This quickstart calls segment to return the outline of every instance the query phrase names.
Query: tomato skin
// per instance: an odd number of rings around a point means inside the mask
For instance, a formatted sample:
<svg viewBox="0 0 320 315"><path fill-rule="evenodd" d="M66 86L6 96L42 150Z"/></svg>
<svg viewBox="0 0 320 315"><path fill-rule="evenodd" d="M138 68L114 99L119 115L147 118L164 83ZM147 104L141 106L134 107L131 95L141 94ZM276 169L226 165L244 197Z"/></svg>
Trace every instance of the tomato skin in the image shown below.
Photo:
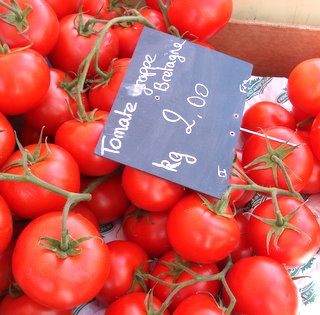
<svg viewBox="0 0 320 315"><path fill-rule="evenodd" d="M22 114L36 107L38 103L48 90L50 82L50 77L49 68L43 56L31 49L27 49L22 51L14 51L14 50L7 54L0 54L0 112L6 115L17 115Z"/></svg>
<svg viewBox="0 0 320 315"><path fill-rule="evenodd" d="M64 17L60 20L60 30L59 37L56 44L48 56L50 61L54 67L64 71L77 74L79 66L84 59L85 59L92 49L99 35L99 32L106 26L102 23L96 23L93 28L96 32L87 37L87 36L80 35L75 27L74 22L79 23L79 19L77 14L72 14ZM103 40L98 53L98 64L101 70L107 70L111 61L118 56L119 46L119 42L117 37L113 30L114 29L109 29ZM95 74L94 67L94 57L91 61L87 76L92 78ZM84 22L93 17L87 14L83 14L83 18Z"/></svg>
<svg viewBox="0 0 320 315"><path fill-rule="evenodd" d="M64 82L65 78L69 83L72 79L70 75L58 69L50 68L50 85L44 97L40 100L35 108L24 115L25 121L31 125L31 126L40 131L45 125L45 133L50 136L54 136L57 129L62 123L75 117L78 110L78 101L73 99L59 84ZM87 97L85 93L82 93L82 103L86 111L89 109Z"/></svg>
<svg viewBox="0 0 320 315"><path fill-rule="evenodd" d="M190 296L186 298L180 303L172 314L173 315L224 315L225 313L217 304L214 298L208 294L203 293L199 293Z"/></svg>
<svg viewBox="0 0 320 315"><path fill-rule="evenodd" d="M284 158L283 161L290 171L288 173L293 186L299 192L306 184L311 174L313 166L313 156L309 145L298 135L291 129L284 127L275 127L264 130L264 133L268 136L274 137L295 144L301 144ZM243 149L242 165L245 169L248 176L256 183L265 186L270 186L288 189L285 179L278 166L277 168L278 186L276 184L271 167L254 170L254 165L249 167L248 164L258 157L265 155L268 151L265 137L254 135L252 135L246 143ZM270 144L273 149L278 147L283 143L270 139L269 140ZM285 147L289 147L287 144Z"/></svg>
<svg viewBox="0 0 320 315"><path fill-rule="evenodd" d="M14 246L14 242L12 241L7 247L5 251L1 253L0 254L0 300L6 293L9 288L9 286L13 283L12 268L11 269L12 255Z"/></svg>
<svg viewBox="0 0 320 315"><path fill-rule="evenodd" d="M77 0L69 0L65 2L63 2L60 0L46 0L55 12L59 20L60 19L69 14L71 14L75 12L77 8Z"/></svg>
<svg viewBox="0 0 320 315"><path fill-rule="evenodd" d="M11 124L4 114L3 115L0 111L0 131L1 129L0 136L0 167L2 166L9 157L14 151L16 143L15 138L14 130Z"/></svg>
<svg viewBox="0 0 320 315"><path fill-rule="evenodd" d="M117 9L112 7L110 1L111 0L85 0L81 1L82 11L85 12L90 15L95 16L99 19L102 19L109 20L113 18L120 16L118 15L124 10L119 7Z"/></svg>
<svg viewBox="0 0 320 315"><path fill-rule="evenodd" d="M107 111L111 111L112 106L119 90L121 84L126 72L131 59L132 58L121 58L113 62L111 66L111 71L115 71L110 79L107 83L100 85L92 85L88 93L88 99L89 105L92 110L96 108Z"/></svg>
<svg viewBox="0 0 320 315"><path fill-rule="evenodd" d="M69 309L91 300L99 291L102 287L110 271L109 252L107 245L102 241L99 233L93 224L81 215L73 213L69 213L67 220L67 228L70 234L70 239L74 240L87 236L94 236L94 237L81 243L78 247L81 251L78 255L68 257L64 259L59 258L55 253L39 245L39 237L48 237L61 240L62 212L49 212L31 221L21 233L17 240L12 259L12 269L14 278L25 294L38 303L45 306L59 310Z"/></svg>
<svg viewBox="0 0 320 315"><path fill-rule="evenodd" d="M168 15L170 23L178 29L181 35L183 34L187 37L193 39L197 39L205 41L212 37L216 33L228 22L231 17L233 7L232 0L171 0L168 10Z"/></svg>
<svg viewBox="0 0 320 315"><path fill-rule="evenodd" d="M174 206L169 215L167 226L169 240L174 250L182 257L191 261L205 264L215 262L225 258L229 255L238 243L240 235L240 231L237 222L233 217L229 218L216 214L208 209L200 197L195 193L191 193L182 199ZM232 214L231 208L227 207L226 213L230 215Z"/></svg>
<svg viewBox="0 0 320 315"><path fill-rule="evenodd" d="M258 131L262 129L279 126L284 126L289 128L295 131L296 124L295 120L292 114L278 103L267 101L261 101L256 103L246 110L243 116L242 120L241 127L253 131ZM248 139L251 134L246 132L241 132L241 134L244 139Z"/></svg>
<svg viewBox="0 0 320 315"><path fill-rule="evenodd" d="M278 196L277 200L280 211L283 216L290 214L299 207L299 209L289 221L289 223L298 229L300 233L291 229L286 229L281 235L275 247L274 241L275 235L272 236L269 243L269 253L267 246L267 236L271 226L263 222L254 216L250 216L248 227L248 238L255 253L259 255L269 256L289 268L300 266L308 262L317 252L320 246L320 227L315 216L306 204L292 197ZM274 206L270 198L262 203L254 209L253 214L259 217L271 219L275 219Z"/></svg>
<svg viewBox="0 0 320 315"><path fill-rule="evenodd" d="M66 198L35 184L26 182L10 181L1 181L0 189L0 193L8 204L10 209L17 215L22 218L32 219L46 212L62 210L66 200ZM51 153L43 160L35 163L29 166L30 171L36 176L45 181L51 184L66 190L74 192L79 192L80 188L80 175L78 165L71 155L66 150L55 144L48 144ZM20 175L24 174L23 166L15 166L6 170L4 173ZM18 150L11 155L4 166L4 170L7 165L13 161L21 160L21 152ZM32 155L37 148L37 144L32 144L25 147ZM40 149L40 156L44 157L47 153L46 145L42 143Z"/></svg>
<svg viewBox="0 0 320 315"><path fill-rule="evenodd" d="M310 135L310 138L312 151L318 160L320 160L320 145L319 147L320 141L320 114L317 114L312 124Z"/></svg>
<svg viewBox="0 0 320 315"><path fill-rule="evenodd" d="M146 211L138 209L132 204L127 210L124 215L123 222L123 230L125 235L127 239L132 241L140 245L148 254L152 258L158 257L164 254L171 249L171 246L168 237L166 228L167 224L168 216L170 211L166 211L156 212Z"/></svg>
<svg viewBox="0 0 320 315"><path fill-rule="evenodd" d="M94 213L91 210L81 203L75 204L77 205L70 210L75 213L80 214L86 218L93 223L97 230L100 230L100 225L98 220Z"/></svg>
<svg viewBox="0 0 320 315"><path fill-rule="evenodd" d="M105 315L147 315L146 308L146 302L147 300L147 307L150 307L150 297L146 293L140 292L134 292L126 295L118 299L111 304L109 306L104 314ZM161 306L161 302L155 297L152 297L152 303L155 311L159 310ZM163 315L170 315L166 309L163 313Z"/></svg>
<svg viewBox="0 0 320 315"><path fill-rule="evenodd" d="M13 221L10 209L4 198L0 195L0 254L4 252L7 248L9 245L12 238L13 232Z"/></svg>
<svg viewBox="0 0 320 315"><path fill-rule="evenodd" d="M288 79L287 89L288 97L293 106L310 115L315 116L320 112L320 58L311 58L303 61L294 67L290 73Z"/></svg>
<svg viewBox="0 0 320 315"><path fill-rule="evenodd" d="M193 275L185 271L177 272L172 275L170 268L165 264L172 263L177 259L176 255L173 251L169 251L161 257L156 263L151 273L155 277L169 283L182 283L193 279ZM171 303L168 308L171 312L186 298L198 292L207 292L210 294L215 295L219 292L220 286L220 281L217 280L213 281L200 281L194 284L185 287L178 291L173 298ZM211 276L218 273L219 270L216 264L193 264L189 265L186 263L187 267L194 272L203 276ZM154 295L161 300L163 303L173 290L173 288L156 282L157 281L150 280L150 286L153 290Z"/></svg>
<svg viewBox="0 0 320 315"><path fill-rule="evenodd" d="M110 254L110 272L102 288L95 298L103 305L109 305L109 304L130 292L142 292L143 290L142 286L137 282L132 289L134 281L134 272L143 265L143 271L148 272L150 267L149 258L145 251L138 245L130 241L124 240L115 240L107 243ZM145 284L148 284L147 280Z"/></svg>
<svg viewBox="0 0 320 315"><path fill-rule="evenodd" d="M58 38L59 30L59 21L53 9L46 1L40 0L17 0L15 1L23 11L25 9L30 5L33 9L27 14L28 30L22 34L19 31L15 26L9 24L2 20L0 20L0 30L1 38L10 48L27 47L32 43L31 48L36 51L45 56L52 50ZM10 12L8 9L0 5L0 14ZM4 0L4 2L11 5L11 0Z"/></svg>
<svg viewBox="0 0 320 315"><path fill-rule="evenodd" d="M156 176L125 165L122 176L122 184L125 192L132 203L144 210L151 211L166 211L171 209L186 193L186 191L184 187L180 185Z"/></svg>
<svg viewBox="0 0 320 315"><path fill-rule="evenodd" d="M130 202L123 189L122 186L121 174L114 174L104 181L93 190L90 192L91 196L91 200L82 202L82 204L89 208L93 213L96 217L101 225L109 223L118 219L122 216L130 204ZM81 181L81 186L87 186L95 180L95 178L88 178Z"/></svg>
<svg viewBox="0 0 320 315"><path fill-rule="evenodd" d="M240 315L244 314L251 315L261 314L261 310L263 309L264 314L273 315L295 315L299 314L299 294L296 286L290 277L286 269L278 262L268 257L262 256L251 256L240 260L234 264L228 272L226 278L227 283L236 299L235 307L232 312L233 315ZM223 299L228 304L229 298L224 288L223 291Z"/></svg>
<svg viewBox="0 0 320 315"><path fill-rule="evenodd" d="M129 26L125 27L118 25L113 26L113 28L117 34L119 41L119 58L131 58L133 54L141 34L144 27L144 25L137 22ZM152 9L148 8L144 8L140 10L140 14L142 15L155 26L155 29L159 31L166 32L166 25L164 19L162 15L159 11Z"/></svg>
<svg viewBox="0 0 320 315"><path fill-rule="evenodd" d="M41 315L72 315L72 310L56 310L50 309L37 303L25 295L17 297L11 297L10 295L6 295L0 304L0 315L4 315L8 314L13 315L28 315L32 314Z"/></svg>
<svg viewBox="0 0 320 315"><path fill-rule="evenodd" d="M107 119L109 113L107 112L98 110L95 113L94 117L102 117L99 119L87 122L81 122L75 119L64 122L59 127L56 132L54 142L68 151L78 163L81 175L90 176L102 176L111 173L121 165L118 163L95 154L95 149Z"/></svg>
<svg viewBox="0 0 320 315"><path fill-rule="evenodd" d="M236 184L240 185L244 185L248 184L247 180L244 177L240 172L233 167L234 166L235 166L239 169L244 173L245 173L241 162L237 157L233 163L233 164L231 172L228 183L229 185ZM230 193L229 204L231 205L235 204L236 201L240 199L243 194L244 194L245 190L242 190L238 189L236 190L232 190L231 195Z"/></svg>

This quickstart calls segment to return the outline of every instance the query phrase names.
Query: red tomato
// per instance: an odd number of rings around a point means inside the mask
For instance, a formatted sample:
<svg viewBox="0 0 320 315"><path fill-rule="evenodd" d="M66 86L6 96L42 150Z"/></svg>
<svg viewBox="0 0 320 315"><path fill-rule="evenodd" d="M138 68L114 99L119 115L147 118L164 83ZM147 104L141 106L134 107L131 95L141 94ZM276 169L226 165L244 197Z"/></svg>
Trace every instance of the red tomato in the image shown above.
<svg viewBox="0 0 320 315"><path fill-rule="evenodd" d="M155 277L170 284L175 283L181 283L194 279L193 275L185 271L174 262L177 262L183 264L193 272L202 276L211 276L217 274L219 270L216 264L204 264L202 265L193 263L183 262L173 251L169 251L161 257L155 264L151 274ZM220 280L215 280L213 281L197 281L195 284L189 285L179 290L174 296L170 304L168 309L172 311L186 298L198 292L207 292L210 294L215 295L219 292L220 286ZM167 286L151 280L150 285L153 291L153 294L163 302L164 302L172 292L174 288L167 285Z"/></svg>
<svg viewBox="0 0 320 315"><path fill-rule="evenodd" d="M312 151L318 160L320 160L320 112L315 118L312 124L310 136L311 145Z"/></svg>
<svg viewBox="0 0 320 315"><path fill-rule="evenodd" d="M249 204L249 203L252 199L256 193L255 191L247 190L240 196L241 197L237 200L236 200L233 206L237 209L239 209L243 208L247 205Z"/></svg>
<svg viewBox="0 0 320 315"><path fill-rule="evenodd" d="M124 191L122 187L121 174L116 174L109 177L102 182L90 192L91 196L91 200L82 202L84 205L90 209L98 220L101 225L109 223L121 217L129 206L130 202ZM86 186L91 185L95 182L96 178L91 178L87 179L82 179L82 186ZM83 187L84 189L87 187Z"/></svg>
<svg viewBox="0 0 320 315"><path fill-rule="evenodd" d="M278 103L267 101L261 101L256 103L247 109L244 114L242 120L241 127L247 129L251 131L259 131L262 129L279 126L283 126L295 130L296 126L295 120L292 114ZM241 135L245 141L252 135L246 132L241 132Z"/></svg>
<svg viewBox="0 0 320 315"><path fill-rule="evenodd" d="M0 195L0 254L4 252L7 248L9 245L12 238L13 232L13 222L11 212L4 198Z"/></svg>
<svg viewBox="0 0 320 315"><path fill-rule="evenodd" d="M4 198L13 212L21 218L25 218L32 219L46 212L62 210L66 200L66 198L37 185L31 183L20 181L9 181L1 181L0 189L0 193ZM41 143L39 157L29 164L29 170L37 177L51 184L71 192L79 192L80 188L80 177L79 168L76 162L73 158L66 150L55 144L48 144L50 152L48 156L48 151L46 145ZM5 173L10 174L20 175L24 174L24 170L22 166L16 165L7 168L11 162L21 160L22 156L20 151L18 150L9 158L3 168ZM32 155L37 155L37 144L32 144L24 148Z"/></svg>
<svg viewBox="0 0 320 315"><path fill-rule="evenodd" d="M159 0L145 0L145 2L149 7L160 11L160 7L158 1ZM162 0L162 1L165 5L166 1L166 0Z"/></svg>
<svg viewBox="0 0 320 315"><path fill-rule="evenodd" d="M311 130L312 120L313 122L313 116L310 114L305 113L295 106L293 106L291 112L294 117L297 124L296 127L299 130Z"/></svg>
<svg viewBox="0 0 320 315"><path fill-rule="evenodd" d="M28 26L24 25L21 30L14 25L7 23L4 18L0 20L0 29L1 39L11 48L26 47L32 44L31 48L36 51L45 56L52 50L58 38L59 30L59 21L54 11L46 1L42 0L15 0L15 3L18 5L19 9L15 8L21 13L29 8L31 8L30 12L26 15L25 20ZM12 15L12 11L0 4L0 14L11 13ZM14 14L17 24L22 23L21 18ZM12 6L12 0L4 0L3 2Z"/></svg>
<svg viewBox="0 0 320 315"><path fill-rule="evenodd" d="M0 301L3 295L4 296L13 282L12 272L11 267L12 255L14 246L14 242L11 242L4 252L0 253Z"/></svg>
<svg viewBox="0 0 320 315"><path fill-rule="evenodd" d="M186 298L180 303L172 314L173 315L224 315L225 313L217 304L216 300L212 296L207 293L199 293L190 296Z"/></svg>
<svg viewBox="0 0 320 315"><path fill-rule="evenodd" d="M171 0L168 10L168 16L171 24L177 28L180 34L192 39L207 40L220 30L229 20L231 17L233 7L232 0L179 0Z"/></svg>
<svg viewBox="0 0 320 315"><path fill-rule="evenodd" d="M38 143L39 140L41 135L41 129L40 131L35 129L27 123L24 121L22 124L19 136L19 140L22 145L25 146L32 144ZM53 141L51 137L47 136L44 130L43 130L41 139L41 143L47 141L47 143L52 143Z"/></svg>
<svg viewBox="0 0 320 315"><path fill-rule="evenodd" d="M32 314L41 315L72 315L72 310L55 310L39 304L34 301L27 296L23 295L16 297L12 297L8 295L0 302L0 315L8 315L6 314L15 315L28 315Z"/></svg>
<svg viewBox="0 0 320 315"><path fill-rule="evenodd" d="M311 174L313 166L313 157L312 152L308 144L305 143L303 139L292 130L285 127L273 127L263 131L266 136L271 137L294 144L298 146L285 145L284 143L269 138L268 141L273 150L284 148L285 150L291 147L294 151L288 152L279 151L268 153L267 141L265 136L252 135L246 143L243 149L243 156L242 164L245 169L248 176L256 183L265 186L271 186L286 189L288 188L285 178L278 166L273 160L273 156L277 156L282 160L286 167L288 175L295 190L300 191L306 184ZM266 162L254 161L261 156L266 156ZM277 182L274 177L273 170L274 169L277 175Z"/></svg>
<svg viewBox="0 0 320 315"><path fill-rule="evenodd" d="M207 42L198 40L195 40L194 43L201 46L214 50L216 50L214 46L211 44Z"/></svg>
<svg viewBox="0 0 320 315"><path fill-rule="evenodd" d="M100 230L100 225L98 220L94 213L91 210L81 203L78 203L71 211L75 213L79 214L86 218L93 223L97 230Z"/></svg>
<svg viewBox="0 0 320 315"><path fill-rule="evenodd" d="M240 260L233 265L227 274L226 279L227 283L236 299L235 307L232 312L233 315L252 314L260 314L263 309L263 314L274 315L297 315L299 310L299 295L298 290L287 271L280 263L268 257L262 256L251 256ZM224 288L223 293L223 299L229 304L229 298Z"/></svg>
<svg viewBox="0 0 320 315"><path fill-rule="evenodd" d="M240 235L240 231L236 220L232 217L227 217L217 214L210 210L202 200L195 192L188 195L179 201L170 212L168 220L167 228L169 240L174 250L185 259L195 262L202 263L212 263L225 258L229 255L238 243ZM227 207L225 214L232 215L231 208Z"/></svg>
<svg viewBox="0 0 320 315"><path fill-rule="evenodd" d="M278 206L281 213L284 218L293 214L295 210L299 209L292 217L287 219L289 226L277 224L274 205L271 199L265 201L255 208L253 212L254 216L250 216L248 227L248 238L256 255L262 255L271 257L287 267L296 267L307 263L317 252L320 246L320 227L315 216L306 204L292 197L280 196L277 199ZM262 222L262 219L274 219L273 225ZM277 234L273 233L269 236L272 231L280 233L278 241L276 237ZM293 230L290 226L292 226L298 230Z"/></svg>
<svg viewBox="0 0 320 315"><path fill-rule="evenodd" d="M146 311L152 309L155 311L159 310L161 306L161 302L155 297L152 297L152 307L151 304L151 297L145 293L141 292L133 292L135 293L130 293L118 299L111 304L106 311L104 315L146 315L151 313ZM166 309L161 315L169 315L169 313Z"/></svg>
<svg viewBox="0 0 320 315"><path fill-rule="evenodd" d="M60 20L60 28L59 37L56 44L48 56L50 61L54 67L67 72L77 73L79 66L91 51L96 41L99 36L99 32L105 27L105 24L99 23L94 24L93 30L94 32L89 35L82 35L78 33L77 26L79 22L79 16L76 14L72 14L64 17ZM111 28L104 37L100 46L98 56L98 64L101 70L107 70L111 61L118 56L119 44L117 36ZM95 75L94 64L94 58L92 58L88 72L88 77L92 77ZM82 16L84 23L94 17L84 13Z"/></svg>
<svg viewBox="0 0 320 315"><path fill-rule="evenodd" d="M85 12L90 15L95 16L99 19L110 20L122 14L123 10L124 11L122 7L125 5L122 1L106 0L82 0L80 4L81 4L82 11Z"/></svg>
<svg viewBox="0 0 320 315"><path fill-rule="evenodd" d="M121 58L112 63L111 70L110 70L112 74L111 78L107 80L104 84L93 84L90 89L88 93L88 97L89 105L92 110L96 108L107 111L111 111L112 106L116 97L123 79L126 73L129 64L131 59L129 58Z"/></svg>
<svg viewBox="0 0 320 315"><path fill-rule="evenodd" d="M141 208L148 211L166 211L171 209L186 193L186 191L184 187L180 185L159 177L125 165L123 172L122 179L122 184L125 192L132 203Z"/></svg>
<svg viewBox="0 0 320 315"><path fill-rule="evenodd" d="M168 237L166 228L167 224L168 216L170 211L166 211L156 212L145 211L136 207L132 205L129 207L124 216L123 223L123 228L124 234L128 240L130 240L140 245L148 254L152 258L161 256L171 249L171 246Z"/></svg>
<svg viewBox="0 0 320 315"><path fill-rule="evenodd" d="M35 109L30 111L24 115L26 122L38 130L41 130L45 125L45 132L47 135L54 136L57 129L62 123L75 117L78 110L78 101L72 98L71 95L60 86L65 80L70 82L73 79L66 73L58 69L50 68L50 85L46 94L38 103ZM86 111L89 108L87 98L85 93L82 93L82 102Z"/></svg>
<svg viewBox="0 0 320 315"><path fill-rule="evenodd" d="M239 185L245 185L249 183L247 181L241 173L234 168L232 166L231 172L228 183L230 185L234 184ZM232 190L231 194L230 195L229 204L232 205L238 200L240 199L243 194L244 194L245 190L241 190L237 189L238 190ZM237 157L233 163L233 165L237 166L244 174L245 172L239 159Z"/></svg>
<svg viewBox="0 0 320 315"><path fill-rule="evenodd" d="M14 151L16 143L15 137L14 130L11 124L4 114L3 115L0 111L0 168L4 163Z"/></svg>
<svg viewBox="0 0 320 315"><path fill-rule="evenodd" d="M290 73L288 79L287 89L288 97L293 106L308 114L315 116L320 112L320 58L315 58L311 59L308 59L296 65Z"/></svg>
<svg viewBox="0 0 320 315"><path fill-rule="evenodd" d="M23 114L36 107L38 103L48 90L50 82L50 75L49 68L43 56L31 49L27 49L22 51L15 50L7 54L0 54L0 112L6 115L16 115Z"/></svg>
<svg viewBox="0 0 320 315"><path fill-rule="evenodd" d="M144 25L137 22L127 26L119 25L115 25L113 28L116 32L119 39L119 58L131 58L136 47L138 41L140 37L142 31L144 27ZM154 25L156 30L166 32L166 25L164 19L160 11L148 8L143 8L140 12L144 17Z"/></svg>
<svg viewBox="0 0 320 315"><path fill-rule="evenodd" d="M150 264L148 260L149 258L145 251L138 245L130 241L124 240L115 240L107 243L110 253L110 272L105 282L101 291L96 296L97 300L104 305L108 305L109 304L130 292L140 292L144 290L138 282L134 284L134 271L143 266L143 271L148 272Z"/></svg>
<svg viewBox="0 0 320 315"><path fill-rule="evenodd" d="M112 172L118 168L121 165L118 163L95 154L95 149L105 124L108 116L108 112L102 111L96 111L94 115L96 119L88 122L83 122L73 119L62 123L55 134L55 143L70 152L78 163L82 175L89 176L100 176L108 174Z"/></svg>
<svg viewBox="0 0 320 315"><path fill-rule="evenodd" d="M70 240L77 240L83 237L92 236L92 238L81 243L74 248L81 250L78 254L64 258L59 258L56 253L40 245L38 240L42 237L47 237L61 240L62 212L50 212L38 217L29 223L21 233L17 240L12 259L12 268L14 277L17 283L26 295L39 304L58 310L69 309L91 300L101 289L110 271L110 264L109 251L107 245L103 242L99 233L91 222L79 214L69 213L67 220L67 228L70 234ZM45 240L40 242L47 243Z"/></svg>
<svg viewBox="0 0 320 315"><path fill-rule="evenodd" d="M320 191L320 161L314 154L314 160L312 172L309 178L307 183L300 192L300 193L305 194L312 194L319 193ZM311 132L310 132L306 130L299 130L295 132L300 135L304 140L307 143L311 146L311 139L310 141L311 136Z"/></svg>
<svg viewBox="0 0 320 315"><path fill-rule="evenodd" d="M77 8L77 0L70 0L66 1L56 0L46 0L55 12L58 18L60 19L65 16L69 14L71 14L75 12Z"/></svg>

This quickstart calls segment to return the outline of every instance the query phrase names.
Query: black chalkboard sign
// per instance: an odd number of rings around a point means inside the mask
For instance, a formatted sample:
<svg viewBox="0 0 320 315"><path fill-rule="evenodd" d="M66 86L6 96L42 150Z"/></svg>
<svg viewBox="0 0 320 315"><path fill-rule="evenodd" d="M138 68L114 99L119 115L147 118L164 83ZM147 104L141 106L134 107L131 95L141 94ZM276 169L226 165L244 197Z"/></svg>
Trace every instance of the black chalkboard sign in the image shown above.
<svg viewBox="0 0 320 315"><path fill-rule="evenodd" d="M97 154L180 184L200 192L219 198L226 190L238 136L246 94L246 84L251 75L252 65L248 63L162 32L145 27L143 31L120 89L96 148Z"/></svg>

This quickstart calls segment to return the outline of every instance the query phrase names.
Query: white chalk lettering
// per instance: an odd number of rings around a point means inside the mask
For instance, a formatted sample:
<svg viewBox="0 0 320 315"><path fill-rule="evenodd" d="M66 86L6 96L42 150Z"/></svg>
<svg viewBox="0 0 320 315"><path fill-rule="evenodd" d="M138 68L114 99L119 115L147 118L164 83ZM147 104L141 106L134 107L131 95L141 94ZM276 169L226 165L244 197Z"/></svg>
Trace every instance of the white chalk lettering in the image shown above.
<svg viewBox="0 0 320 315"><path fill-rule="evenodd" d="M101 155L103 155L103 153L108 152L112 153L119 154L122 146L122 140L125 136L130 126L130 122L132 118L132 113L136 111L137 105L136 101L135 103L127 102L125 106L124 110L115 110L114 113L121 116L120 117L118 121L118 123L119 127L114 128L113 135L113 136L106 145L105 141L106 143L106 136L103 136L101 142Z"/></svg>
<svg viewBox="0 0 320 315"><path fill-rule="evenodd" d="M192 128L195 124L196 123L193 119L191 124L186 121L182 116L177 113L173 111L168 109L164 109L162 112L164 119L168 121L168 122L172 122L174 123L180 121L184 122L187 126L185 130L186 134L191 134L192 130Z"/></svg>

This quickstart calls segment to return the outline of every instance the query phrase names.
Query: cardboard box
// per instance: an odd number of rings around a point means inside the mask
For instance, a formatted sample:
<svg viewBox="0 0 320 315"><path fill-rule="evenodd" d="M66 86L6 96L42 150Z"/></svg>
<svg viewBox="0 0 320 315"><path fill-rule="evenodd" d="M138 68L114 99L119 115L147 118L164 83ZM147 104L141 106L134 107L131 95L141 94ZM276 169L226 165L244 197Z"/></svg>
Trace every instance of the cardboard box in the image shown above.
<svg viewBox="0 0 320 315"><path fill-rule="evenodd" d="M230 20L227 25L214 36L209 42L216 47L217 50L227 54L249 62L254 65L253 74L259 76L282 76L287 77L295 65L307 59L320 57L320 28L308 26L295 26L283 24L278 24L256 21Z"/></svg>

